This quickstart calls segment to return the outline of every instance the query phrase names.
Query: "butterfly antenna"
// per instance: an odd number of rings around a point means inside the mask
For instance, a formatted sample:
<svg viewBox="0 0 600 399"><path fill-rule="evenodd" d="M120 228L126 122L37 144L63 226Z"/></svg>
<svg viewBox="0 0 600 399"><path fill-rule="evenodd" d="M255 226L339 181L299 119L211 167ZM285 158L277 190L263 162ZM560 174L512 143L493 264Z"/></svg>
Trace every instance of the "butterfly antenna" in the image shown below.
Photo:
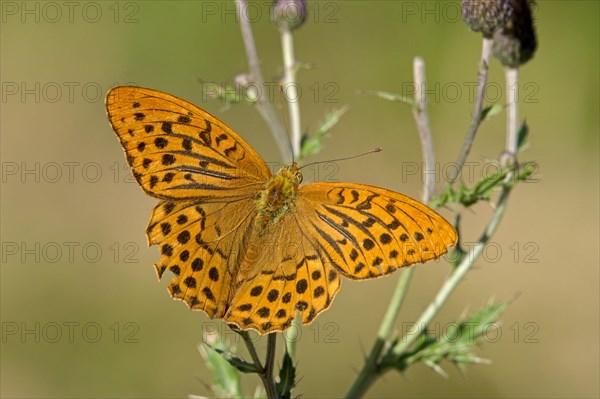
<svg viewBox="0 0 600 399"><path fill-rule="evenodd" d="M288 138L288 142L292 156L292 162L295 163L295 155L290 137L289 125L288 124L286 109L286 99L284 95L283 94L283 89L280 83L279 86L279 92L280 98L282 105L282 116L286 133L286 137Z"/></svg>
<svg viewBox="0 0 600 399"><path fill-rule="evenodd" d="M310 163L302 166L300 169L309 166L322 163L327 163L341 161L348 160L375 153L383 151L383 147L378 147L368 151L360 154L347 157L341 158L325 161L319 161Z"/></svg>

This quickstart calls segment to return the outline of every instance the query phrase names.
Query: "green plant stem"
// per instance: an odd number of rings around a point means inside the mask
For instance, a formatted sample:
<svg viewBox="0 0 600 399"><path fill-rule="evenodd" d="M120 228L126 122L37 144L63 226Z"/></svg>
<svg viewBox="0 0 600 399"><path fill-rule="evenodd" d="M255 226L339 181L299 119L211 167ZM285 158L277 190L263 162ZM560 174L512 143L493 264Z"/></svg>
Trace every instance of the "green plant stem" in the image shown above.
<svg viewBox="0 0 600 399"><path fill-rule="evenodd" d="M275 364L276 345L277 333L270 333L267 337L267 350L265 364L265 374L271 383L271 384L276 398L275 386L273 382L273 372Z"/></svg>
<svg viewBox="0 0 600 399"><path fill-rule="evenodd" d="M363 367L345 396L348 399L361 397L379 376L378 364L382 351L395 324L399 312L408 288L413 269L409 269L402 272L394 292L391 298L390 303L379 328L375 342L368 357L365 361Z"/></svg>
<svg viewBox="0 0 600 399"><path fill-rule="evenodd" d="M477 243L467 254L464 259L445 282L433 300L420 317L416 323L416 329L409 334L404 336L400 343L391 350L395 355L400 356L404 354L423 332L465 275L470 269L497 228L506 208L506 204L511 190L510 186L504 186L496 206L496 209L490 221Z"/></svg>
<svg viewBox="0 0 600 399"><path fill-rule="evenodd" d="M481 122L481 117L489 68L492 51L493 39L484 37L482 43L482 50L478 73L478 80L477 93L473 108L473 111L468 132L458 157L454 168L452 168L447 185L450 186L456 181L469 154L477 132Z"/></svg>
<svg viewBox="0 0 600 399"><path fill-rule="evenodd" d="M289 29L280 29L283 56L284 76L282 86L288 107L290 120L291 135L292 151L295 160L300 155L301 132L300 115L299 98L297 88L295 69L296 63L294 53L294 48L293 35Z"/></svg>
<svg viewBox="0 0 600 399"><path fill-rule="evenodd" d="M254 364L260 371L258 374L262 381L266 391L268 399L277 399L276 390L272 375L273 371L276 338L275 334L268 334L267 355L265 367L263 367L253 342L247 331L233 330L236 332L242 337Z"/></svg>
<svg viewBox="0 0 600 399"><path fill-rule="evenodd" d="M237 14L240 24L251 76L253 80L260 89L259 97L255 106L269 127L285 163L289 163L292 159L292 155L287 134L278 117L268 98L263 76L260 67L260 62L257 53L254 39L250 22L246 17L247 13L244 11L247 7L247 0L235 0Z"/></svg>
<svg viewBox="0 0 600 399"><path fill-rule="evenodd" d="M350 398L356 398L362 396L380 375L378 368L381 353L393 329L409 286L414 268L403 271L399 278L398 282L378 331L376 339L369 356L345 397ZM413 61L413 68L414 82L416 87L415 94L415 105L413 109L413 114L419 134L425 164L423 194L423 202L428 203L435 189L435 156L427 106L425 63L421 57L416 57Z"/></svg>

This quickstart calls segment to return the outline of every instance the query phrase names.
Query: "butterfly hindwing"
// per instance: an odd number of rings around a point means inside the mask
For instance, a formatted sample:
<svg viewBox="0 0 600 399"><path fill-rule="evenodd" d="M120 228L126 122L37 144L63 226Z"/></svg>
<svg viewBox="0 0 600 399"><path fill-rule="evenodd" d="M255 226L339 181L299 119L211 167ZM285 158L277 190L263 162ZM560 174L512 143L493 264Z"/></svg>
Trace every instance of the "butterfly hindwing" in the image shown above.
<svg viewBox="0 0 600 399"><path fill-rule="evenodd" d="M270 175L270 171L260 156L252 149L250 145L220 120L190 103L174 96L151 89L129 86L120 86L110 90L106 99L106 107L110 122L124 149L129 164L137 181L148 194L163 199L183 199L202 198L206 200L243 197L256 192Z"/></svg>
<svg viewBox="0 0 600 399"><path fill-rule="evenodd" d="M253 204L249 201L242 201L222 203L211 202L207 203L176 201L161 201L154 209L147 231L148 242L152 245L158 245L163 258L155 265L159 279L167 269L175 275L168 287L169 291L174 298L182 300L193 310L204 310L210 317L223 317L233 293L231 289L233 278L237 274L239 253L243 252L243 237L253 220Z"/></svg>
<svg viewBox="0 0 600 399"><path fill-rule="evenodd" d="M401 194L377 187L347 183L314 183L300 187L299 205L304 211L308 222L307 231L332 259L332 263L346 276L353 279L373 278L392 272L397 269L436 258L446 253L448 248L456 244L457 238L455 230L443 217L419 202Z"/></svg>
<svg viewBox="0 0 600 399"><path fill-rule="evenodd" d="M341 276L330 263L327 255L313 245L310 239L303 232L303 221L298 219L299 215L293 210L282 219L275 228L259 239L255 240L249 249L240 269L245 270L239 283L232 301L232 305L225 316L227 322L236 324L243 329L253 328L262 334L287 329L299 313L303 324L310 323L317 315L328 308L341 285ZM245 264L251 266L246 269Z"/></svg>

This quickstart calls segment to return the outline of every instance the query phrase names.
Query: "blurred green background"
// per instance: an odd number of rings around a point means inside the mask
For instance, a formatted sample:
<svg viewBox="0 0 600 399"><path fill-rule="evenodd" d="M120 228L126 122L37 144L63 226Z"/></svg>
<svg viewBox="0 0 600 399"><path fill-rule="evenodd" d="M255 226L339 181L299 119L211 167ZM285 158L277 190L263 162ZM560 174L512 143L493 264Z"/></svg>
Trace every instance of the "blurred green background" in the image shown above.
<svg viewBox="0 0 600 399"><path fill-rule="evenodd" d="M207 98L197 80L226 84L248 67L232 2L149 1L127 2L3 2L1 31L1 147L2 169L1 218L1 396L8 398L51 397L185 397L189 394L208 395L211 378L196 348L207 330L227 331L224 325L169 299L165 281L157 283L152 264L158 257L158 249L146 247L144 230L155 202L130 181L121 149L107 121L102 98L113 85L132 83L179 95L217 115L245 137L268 162L281 161L267 126L251 106L239 105L224 111L224 104ZM477 352L493 364L469 367L465 374L445 363L447 380L419 364L404 374L390 373L369 391L369 397L599 397L599 361L598 69L599 5L598 1L539 1L535 12L540 47L534 59L521 69L520 116L530 123L530 148L521 157L540 164L533 182L519 186L510 202L508 212L493 242L435 320L441 330L466 310L475 311L493 298L513 300L502 318L501 336L492 336ZM295 35L297 59L314 67L300 72L302 124L312 131L328 110L348 104L350 108L315 160L334 159L382 146L384 153L339 164L336 179L384 186L418 198L422 179L410 169L421 162L418 138L409 107L356 93L357 88L408 93L413 56L421 55L427 64L431 118L438 160L443 164L455 159L467 129L472 106L469 87L475 83L481 36L468 30L458 15L459 2L361 1L309 1L309 21ZM370 346L399 275L368 282L346 281L332 308L303 330L298 347L300 382L296 391L308 398L338 397L347 390ZM418 267L396 328L402 332L419 316L448 274L449 267L444 261ZM281 73L280 37L268 17L268 2L252 2L253 27L266 81L274 82ZM471 159L476 178L485 170L486 160L496 158L504 145L505 113L482 125ZM463 241L473 243L493 210L486 203L464 213ZM494 60L489 80L496 89L487 102L504 103L503 68ZM255 377L244 377L249 394L259 382Z"/></svg>

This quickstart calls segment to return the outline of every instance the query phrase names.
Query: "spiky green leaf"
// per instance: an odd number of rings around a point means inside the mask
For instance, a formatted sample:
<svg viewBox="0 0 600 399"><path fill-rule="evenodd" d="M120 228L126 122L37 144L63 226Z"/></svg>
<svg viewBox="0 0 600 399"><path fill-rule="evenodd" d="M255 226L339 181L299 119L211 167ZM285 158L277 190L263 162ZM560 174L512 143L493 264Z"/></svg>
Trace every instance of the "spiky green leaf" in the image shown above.
<svg viewBox="0 0 600 399"><path fill-rule="evenodd" d="M279 374L279 380L276 384L276 389L279 399L291 399L291 391L295 385L296 370L292 360L288 353L285 352L282 365Z"/></svg>
<svg viewBox="0 0 600 399"><path fill-rule="evenodd" d="M382 360L382 367L393 367L402 372L415 362L422 362L440 374L446 376L439 364L445 359L459 366L486 363L485 359L480 358L473 353L473 349L485 339L488 332L493 330L496 326L498 319L507 306L507 302L488 305L469 317L457 323L453 323L444 329L444 334L439 338L430 335L427 329L424 329L413 350L397 356L392 349L397 342L393 344Z"/></svg>

